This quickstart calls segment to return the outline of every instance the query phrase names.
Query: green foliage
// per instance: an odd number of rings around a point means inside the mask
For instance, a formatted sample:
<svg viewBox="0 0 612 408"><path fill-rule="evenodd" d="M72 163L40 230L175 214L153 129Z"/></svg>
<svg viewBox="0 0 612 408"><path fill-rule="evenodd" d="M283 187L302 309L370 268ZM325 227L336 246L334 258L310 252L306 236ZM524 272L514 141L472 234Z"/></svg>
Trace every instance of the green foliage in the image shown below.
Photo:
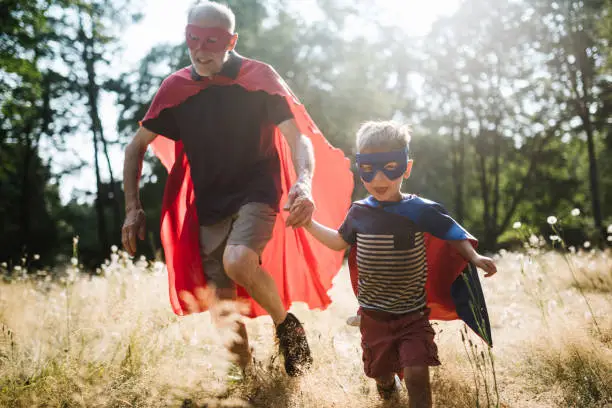
<svg viewBox="0 0 612 408"><path fill-rule="evenodd" d="M396 118L413 123L414 131L411 153L416 166L404 189L441 202L481 241L482 248L494 250L501 240L509 244L512 223L518 219L537 227L547 236L546 216L580 208L584 216L572 226L568 243L595 241L612 217L605 205L612 197L612 138L611 124L612 98L610 51L612 12L610 1L542 0L465 0L454 13L439 19L424 37L409 36L403 28L381 23L376 2L316 1L318 18L305 19L299 1L228 0L227 4L235 11L239 35L238 53L270 63L287 81L331 143L353 158L355 129L365 120ZM163 79L174 70L190 64L185 44L159 45L152 49L135 72L100 74L121 46L119 31L142 16L130 0L85 0L39 1L6 0L0 18L0 184L0 217L13 238L0 253L0 258L20 259L23 253L65 251L73 235L79 235L83 260L92 265L104 259L111 244L118 244L122 210L119 169L111 169L107 146L128 142ZM64 174L74 174L92 160L75 151L71 162L58 167L53 154L72 152L76 141L98 147L94 166L100 173L89 194L97 195L93 204L58 204L56 184ZM159 256L159 217L166 170L150 155L140 194L147 213L148 241L139 247L146 256ZM101 124L98 99L105 91L116 95L120 109L118 141L106 140ZM40 230L48 231L46 246L38 243ZM42 149L51 150L49 164L40 159ZM357 179L355 199L366 193Z"/></svg>

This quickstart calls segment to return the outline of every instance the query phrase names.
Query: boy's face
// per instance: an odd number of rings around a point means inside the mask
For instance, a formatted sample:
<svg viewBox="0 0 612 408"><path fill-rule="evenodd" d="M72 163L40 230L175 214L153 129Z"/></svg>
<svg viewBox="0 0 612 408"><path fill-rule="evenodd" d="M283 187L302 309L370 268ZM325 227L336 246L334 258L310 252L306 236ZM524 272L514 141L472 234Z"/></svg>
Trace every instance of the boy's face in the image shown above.
<svg viewBox="0 0 612 408"><path fill-rule="evenodd" d="M225 61L227 52L232 50L235 46L238 36L229 32L226 28L220 27L217 22L202 19L191 22L186 28L186 40L189 50L190 58L193 66L198 75L208 77L220 72Z"/></svg>
<svg viewBox="0 0 612 408"><path fill-rule="evenodd" d="M365 149L357 155L357 164L360 176L366 189L373 197L379 201L397 201L401 200L401 187L403 179L408 178L410 174L412 166L412 160L408 160L407 150L397 150L393 151L376 149Z"/></svg>

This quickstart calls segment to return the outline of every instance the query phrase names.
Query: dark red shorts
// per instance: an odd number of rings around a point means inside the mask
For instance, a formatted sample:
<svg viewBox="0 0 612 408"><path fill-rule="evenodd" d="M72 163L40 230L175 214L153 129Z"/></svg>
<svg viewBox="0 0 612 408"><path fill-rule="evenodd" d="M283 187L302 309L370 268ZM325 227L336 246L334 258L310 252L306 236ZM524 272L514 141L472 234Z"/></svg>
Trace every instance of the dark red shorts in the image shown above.
<svg viewBox="0 0 612 408"><path fill-rule="evenodd" d="M400 373L404 367L419 366L435 366L440 365L437 349L434 339L435 333L429 322L429 309L398 315L380 311L361 309L361 327L364 370L368 377L375 378L387 375L391 373Z"/></svg>

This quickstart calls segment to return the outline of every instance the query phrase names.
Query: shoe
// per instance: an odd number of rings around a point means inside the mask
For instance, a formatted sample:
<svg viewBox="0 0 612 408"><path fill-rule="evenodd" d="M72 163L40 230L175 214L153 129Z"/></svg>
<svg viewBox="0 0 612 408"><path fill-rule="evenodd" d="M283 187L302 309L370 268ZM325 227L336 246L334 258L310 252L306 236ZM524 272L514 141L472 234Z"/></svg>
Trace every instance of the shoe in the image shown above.
<svg viewBox="0 0 612 408"><path fill-rule="evenodd" d="M385 387L378 383L376 383L377 390L380 397L384 400L390 400L399 396L399 392L401 388L401 382L398 376L394 374L394 379L392 384L386 387Z"/></svg>
<svg viewBox="0 0 612 408"><path fill-rule="evenodd" d="M288 313L286 319L276 327L276 334L279 344L279 349L284 358L284 364L286 372L290 376L297 376L301 375L312 366L313 361L303 326L293 314Z"/></svg>

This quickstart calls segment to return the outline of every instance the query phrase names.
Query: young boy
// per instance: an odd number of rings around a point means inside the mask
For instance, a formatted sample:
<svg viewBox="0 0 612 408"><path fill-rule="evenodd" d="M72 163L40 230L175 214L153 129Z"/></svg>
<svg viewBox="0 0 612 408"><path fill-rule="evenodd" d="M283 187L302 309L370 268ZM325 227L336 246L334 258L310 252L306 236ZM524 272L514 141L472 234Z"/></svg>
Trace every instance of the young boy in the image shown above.
<svg viewBox="0 0 612 408"><path fill-rule="evenodd" d="M357 132L357 165L362 182L371 196L352 205L343 223L337 231L324 226L313 220L305 227L314 237L329 248L339 251L355 246L358 273L357 296L361 314L360 324L365 375L375 379L378 392L383 399L391 399L397 395L400 383L396 373L403 374L412 407L431 407L432 402L428 367L439 365L433 330L429 322L430 310L427 306L426 287L429 257L426 251L427 234L446 240L465 260L486 271L486 277L496 274L496 266L491 259L477 254L472 245L473 237L456 223L439 204L400 192L403 180L410 176L413 162L408 159L409 130L392 122L367 122Z"/></svg>

